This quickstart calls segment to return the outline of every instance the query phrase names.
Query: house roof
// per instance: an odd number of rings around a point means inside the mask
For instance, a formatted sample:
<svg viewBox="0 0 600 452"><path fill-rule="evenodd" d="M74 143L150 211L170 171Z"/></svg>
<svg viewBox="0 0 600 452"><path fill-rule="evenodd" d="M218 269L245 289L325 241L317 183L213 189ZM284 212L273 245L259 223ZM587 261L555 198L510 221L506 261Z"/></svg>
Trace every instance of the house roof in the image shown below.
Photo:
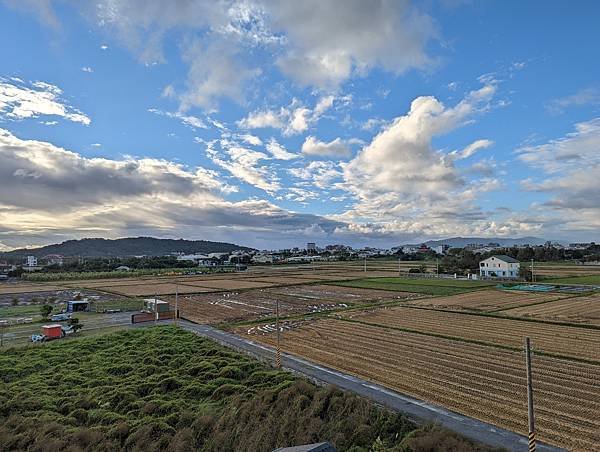
<svg viewBox="0 0 600 452"><path fill-rule="evenodd" d="M509 256L503 255L494 255L490 257L493 258L503 261L507 263L519 263L519 261Z"/></svg>

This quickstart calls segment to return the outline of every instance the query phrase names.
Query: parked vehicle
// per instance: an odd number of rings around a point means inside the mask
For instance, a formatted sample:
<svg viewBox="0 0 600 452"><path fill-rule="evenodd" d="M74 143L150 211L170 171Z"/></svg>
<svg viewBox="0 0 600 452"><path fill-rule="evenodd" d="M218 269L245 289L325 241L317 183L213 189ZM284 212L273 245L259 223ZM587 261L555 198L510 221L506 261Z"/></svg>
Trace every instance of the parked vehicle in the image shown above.
<svg viewBox="0 0 600 452"><path fill-rule="evenodd" d="M51 320L60 322L61 321L66 321L71 319L71 314L65 313L60 313L51 316Z"/></svg>

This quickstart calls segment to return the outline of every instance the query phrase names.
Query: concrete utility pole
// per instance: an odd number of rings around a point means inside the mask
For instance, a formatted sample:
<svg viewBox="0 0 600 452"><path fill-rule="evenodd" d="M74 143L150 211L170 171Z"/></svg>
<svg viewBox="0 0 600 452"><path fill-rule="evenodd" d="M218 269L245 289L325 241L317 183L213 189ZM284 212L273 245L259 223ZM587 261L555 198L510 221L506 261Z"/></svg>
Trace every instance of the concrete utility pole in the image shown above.
<svg viewBox="0 0 600 452"><path fill-rule="evenodd" d="M276 356L276 360L275 367L279 369L280 367L281 369L281 356L280 335L279 313L279 300L276 300L276 329L277 339Z"/></svg>
<svg viewBox="0 0 600 452"><path fill-rule="evenodd" d="M155 320L155 324L158 320L159 316L159 314L157 306L157 294L155 291L154 302Z"/></svg>
<svg viewBox="0 0 600 452"><path fill-rule="evenodd" d="M364 263L364 272L367 272L367 258L365 254Z"/></svg>
<svg viewBox="0 0 600 452"><path fill-rule="evenodd" d="M535 426L534 417L533 397L532 376L531 353L530 338L526 337L525 343L527 378L527 389L528 411L528 448L529 452L535 452L536 450Z"/></svg>
<svg viewBox="0 0 600 452"><path fill-rule="evenodd" d="M399 256L398 261L398 276L401 276L401 260Z"/></svg>
<svg viewBox="0 0 600 452"><path fill-rule="evenodd" d="M531 274L532 282L535 282L534 269L534 259L531 259Z"/></svg>
<svg viewBox="0 0 600 452"><path fill-rule="evenodd" d="M439 258L436 258L436 276L439 276Z"/></svg>

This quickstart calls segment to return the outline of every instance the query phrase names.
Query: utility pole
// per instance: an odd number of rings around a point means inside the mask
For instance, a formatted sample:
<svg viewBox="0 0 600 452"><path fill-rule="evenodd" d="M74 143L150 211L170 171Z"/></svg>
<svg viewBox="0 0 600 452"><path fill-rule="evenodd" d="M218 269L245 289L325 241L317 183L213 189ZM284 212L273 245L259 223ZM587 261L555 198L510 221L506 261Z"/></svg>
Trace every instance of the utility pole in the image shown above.
<svg viewBox="0 0 600 452"><path fill-rule="evenodd" d="M280 335L279 313L279 300L276 300L276 328L277 338L276 357L276 361L275 366L277 369L281 368L281 356Z"/></svg>
<svg viewBox="0 0 600 452"><path fill-rule="evenodd" d="M178 301L178 284L176 284L175 304L175 322L176 326L179 326L179 320Z"/></svg>
<svg viewBox="0 0 600 452"><path fill-rule="evenodd" d="M401 276L401 260L399 256L398 259L398 276Z"/></svg>
<svg viewBox="0 0 600 452"><path fill-rule="evenodd" d="M155 324L156 324L158 320L159 314L157 306L157 294L155 291L154 302L155 320Z"/></svg>
<svg viewBox="0 0 600 452"><path fill-rule="evenodd" d="M364 263L364 272L367 272L367 258L365 254Z"/></svg>
<svg viewBox="0 0 600 452"><path fill-rule="evenodd" d="M439 276L439 258L436 257L436 276Z"/></svg>
<svg viewBox="0 0 600 452"><path fill-rule="evenodd" d="M532 282L535 282L534 269L534 259L531 259L531 274Z"/></svg>
<svg viewBox="0 0 600 452"><path fill-rule="evenodd" d="M536 444L534 418L533 397L532 376L531 353L530 338L526 337L525 343L527 378L527 390L528 412L528 448L529 452L536 452Z"/></svg>

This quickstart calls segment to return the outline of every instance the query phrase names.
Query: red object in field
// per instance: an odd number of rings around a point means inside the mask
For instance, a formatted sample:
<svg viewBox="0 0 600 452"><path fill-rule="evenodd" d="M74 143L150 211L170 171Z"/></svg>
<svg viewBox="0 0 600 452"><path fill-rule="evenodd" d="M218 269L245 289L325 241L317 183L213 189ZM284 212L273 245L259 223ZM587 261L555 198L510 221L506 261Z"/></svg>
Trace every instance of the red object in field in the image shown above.
<svg viewBox="0 0 600 452"><path fill-rule="evenodd" d="M54 324L50 325L46 325L42 326L42 334L48 338L51 339L60 338L62 335L62 328L60 324Z"/></svg>

